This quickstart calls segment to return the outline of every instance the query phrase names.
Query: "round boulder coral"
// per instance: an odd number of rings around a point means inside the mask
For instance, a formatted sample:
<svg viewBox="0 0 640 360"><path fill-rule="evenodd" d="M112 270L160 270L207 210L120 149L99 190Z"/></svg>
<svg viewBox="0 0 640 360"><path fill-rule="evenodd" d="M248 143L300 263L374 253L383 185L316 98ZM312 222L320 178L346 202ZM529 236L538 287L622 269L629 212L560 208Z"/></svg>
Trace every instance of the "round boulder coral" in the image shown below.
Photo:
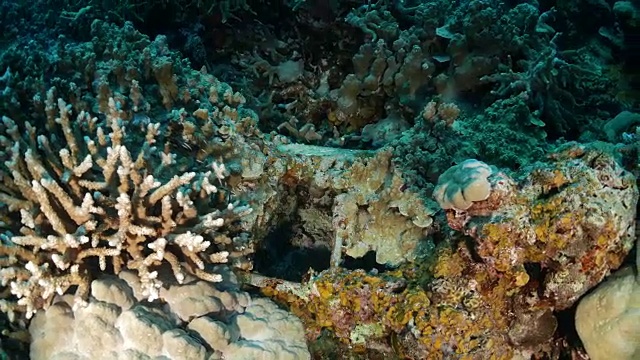
<svg viewBox="0 0 640 360"><path fill-rule="evenodd" d="M460 211L468 210L475 202L486 200L489 196L491 192L491 185L488 179L493 172L490 166L483 162L473 159L468 159L461 163L453 166L447 170L439 177L437 186L434 191L434 198L443 209L454 209Z"/></svg>

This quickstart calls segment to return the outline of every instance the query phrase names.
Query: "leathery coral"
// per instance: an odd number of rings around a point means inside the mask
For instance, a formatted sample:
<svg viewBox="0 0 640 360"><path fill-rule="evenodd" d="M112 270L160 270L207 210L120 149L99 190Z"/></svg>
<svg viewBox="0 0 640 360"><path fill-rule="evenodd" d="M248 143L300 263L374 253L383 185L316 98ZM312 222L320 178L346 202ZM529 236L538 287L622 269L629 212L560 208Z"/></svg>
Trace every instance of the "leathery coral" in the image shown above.
<svg viewBox="0 0 640 360"><path fill-rule="evenodd" d="M207 269L210 264L228 262L234 255L234 232L240 237L239 230L234 228L234 221L251 212L250 208L234 202L230 195L219 192L216 186L224 183L226 174L223 163L212 161L202 166L203 171L191 171L178 166L158 123L146 124L146 133L137 126L129 126L121 112L125 104L110 98L107 113L94 117L83 111L72 119L72 107L59 98L56 102L53 88L45 101L48 130L28 122L20 123L4 116L0 127L0 143L5 150L0 154L5 166L0 168L0 199L10 214L0 225L5 229L0 242L0 278L2 286L7 286L15 301L4 291L5 299L0 301L0 309L13 316L16 309L31 317L36 310L47 306L56 294L62 294L75 288L75 299L80 304L87 294L92 272L96 268L117 274L123 269L133 270L139 275L145 297L150 300L157 298L162 282L157 275L160 267L168 264L178 282L182 282L187 273L208 281L220 281L220 275Z"/></svg>

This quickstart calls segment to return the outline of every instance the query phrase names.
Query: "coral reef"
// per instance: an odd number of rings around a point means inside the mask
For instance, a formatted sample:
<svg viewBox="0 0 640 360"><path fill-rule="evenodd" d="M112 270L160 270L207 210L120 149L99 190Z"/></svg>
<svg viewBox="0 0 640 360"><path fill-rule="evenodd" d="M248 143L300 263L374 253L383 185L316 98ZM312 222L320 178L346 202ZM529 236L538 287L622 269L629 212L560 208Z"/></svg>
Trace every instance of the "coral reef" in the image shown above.
<svg viewBox="0 0 640 360"><path fill-rule="evenodd" d="M507 2L494 0L321 1L168 0L158 1L62 1L0 2L0 328L0 358L104 357L354 359L596 359L608 356L634 359L638 329L632 313L638 284L630 271L636 236L640 144L637 4L630 1ZM100 338L108 347L94 346Z"/></svg>
<svg viewBox="0 0 640 360"><path fill-rule="evenodd" d="M224 164L213 162L207 172L180 171L173 156L164 146L158 135L160 123L148 123L142 137L135 137L125 125L118 110L121 106L112 97L103 122L85 112L72 119L71 107L60 99L55 106L52 89L44 103L48 116L46 120L49 130L54 131L54 124L59 124L63 139L44 135L28 122L21 128L11 119L4 117L2 131L7 137L0 138L5 149L0 155L5 161L4 182L1 199L9 213L20 214L20 223L4 224L11 229L19 229L19 235L6 231L0 251L3 256L2 283L9 286L29 317L57 294L64 294L70 287L77 287L76 293L79 301L86 296L91 278L91 267L97 265L103 272L108 266L117 274L122 268L136 270L144 286L144 294L150 300L157 298L161 284L153 267L165 261L170 264L177 280L181 282L186 272L211 281L218 281L219 277L205 271L205 262L224 263L241 254L241 231L218 231L225 226L231 230L239 218L252 210L238 203L220 201L215 183L222 183L226 176ZM207 252L211 244L219 249ZM141 145L138 150L131 151L136 143Z"/></svg>
<svg viewBox="0 0 640 360"><path fill-rule="evenodd" d="M356 347L362 347L364 338L369 342L368 348L377 348L388 353L416 359L437 359L458 356L464 358L527 358L534 355L556 356L563 348L554 338L558 323L555 313L571 306L587 291L620 265L635 241L635 204L639 195L633 176L620 167L601 144L584 145L570 144L551 154L550 159L511 177L497 171L480 179L490 185L490 194L483 200L475 201L466 209L447 209L447 216L451 227L473 238L473 245L460 241L440 244L425 269L402 265L397 271L380 274L362 271L328 270L314 276L307 282L299 284L261 278L254 278L268 295L288 304L305 323L310 339L317 337L325 327L331 329L340 340ZM454 168L460 178L474 179L474 173L461 174Z"/></svg>
<svg viewBox="0 0 640 360"><path fill-rule="evenodd" d="M289 187L304 188L306 197L302 199L301 207L298 211L307 229L313 225L315 234L323 234L330 240L329 244L332 248L331 266L340 266L343 253L354 258L360 258L374 251L377 263L395 266L407 261L413 261L420 251L419 244L428 234L432 227L434 210L425 205L424 201L415 193L407 189L400 172L392 165L390 152L386 151L375 152L324 148L297 144L280 146L278 150L290 159L287 172L283 176ZM319 221L323 216L327 220L323 222ZM310 218L304 214L310 214L315 218Z"/></svg>
<svg viewBox="0 0 640 360"><path fill-rule="evenodd" d="M447 213L450 226L474 238L478 255L485 263L489 263L499 272L527 283L521 277L528 277L525 265L535 263L539 264L544 277L541 281L541 295L554 309L564 309L572 305L581 295L601 281L614 269L618 268L635 243L635 205L638 199L638 192L634 177L617 164L606 148L600 148L598 144L582 145L568 143L550 155L556 162L555 166L535 166L528 170L527 180L518 184L505 175L500 174L493 179L491 195L483 202L475 203L464 213L459 214L451 211Z"/></svg>
<svg viewBox="0 0 640 360"><path fill-rule="evenodd" d="M118 277L104 277L91 282L91 301L85 306L77 309L73 305L73 299L61 299L45 311L38 313L28 327L33 340L31 347L31 359L75 358L80 359L104 359L161 358L174 360L183 359L282 359L297 360L310 359L301 322L266 298L252 299L249 294L240 290L234 276L223 269L218 269L225 279L215 284L209 282L186 278L183 284L172 283L161 290L158 296L167 305L161 309L145 302L144 287L137 274L127 271L121 272Z"/></svg>

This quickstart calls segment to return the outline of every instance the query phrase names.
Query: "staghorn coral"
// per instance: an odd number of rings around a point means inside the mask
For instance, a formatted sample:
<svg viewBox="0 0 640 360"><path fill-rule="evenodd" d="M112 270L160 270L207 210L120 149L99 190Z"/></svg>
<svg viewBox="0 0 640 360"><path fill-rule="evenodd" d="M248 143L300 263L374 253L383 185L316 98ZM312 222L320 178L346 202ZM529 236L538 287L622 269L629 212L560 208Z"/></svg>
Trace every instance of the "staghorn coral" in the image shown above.
<svg viewBox="0 0 640 360"><path fill-rule="evenodd" d="M82 111L74 120L70 106L60 99L55 103L53 88L48 94L46 105L46 123L58 125L52 133L44 133L42 128L27 122L22 126L6 117L2 120L0 142L5 150L0 155L4 163L0 173L3 183L0 189L0 198L10 215L3 225L5 229L0 246L1 281L17 299L16 305L4 299L1 304L4 311L23 310L28 318L38 309L47 306L56 294L63 294L75 286L76 302L86 298L94 267L118 273L124 268L137 271L143 286L143 294L149 301L157 298L162 281L157 278L157 269L163 264L169 264L177 281L181 282L188 273L210 281L220 281L220 276L209 271L207 264L234 261L244 236L234 223L251 212L250 208L233 201L231 196L219 193L215 184L222 185L226 176L224 163L210 162L208 171L194 172L177 166L158 123L148 123L144 133L123 118L120 109L126 105L109 98L108 112L95 118Z"/></svg>

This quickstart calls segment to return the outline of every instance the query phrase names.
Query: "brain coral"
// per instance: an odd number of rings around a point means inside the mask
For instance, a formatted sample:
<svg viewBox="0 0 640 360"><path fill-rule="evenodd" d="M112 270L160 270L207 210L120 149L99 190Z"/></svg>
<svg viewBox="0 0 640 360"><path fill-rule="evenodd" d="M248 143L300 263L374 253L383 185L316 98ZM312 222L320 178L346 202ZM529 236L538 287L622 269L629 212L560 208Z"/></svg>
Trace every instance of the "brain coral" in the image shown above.
<svg viewBox="0 0 640 360"><path fill-rule="evenodd" d="M443 209L467 210L474 202L479 201L486 200L489 196L491 188L488 178L493 172L490 166L483 162L473 159L469 159L448 169L439 177L437 185L434 191L434 197Z"/></svg>

